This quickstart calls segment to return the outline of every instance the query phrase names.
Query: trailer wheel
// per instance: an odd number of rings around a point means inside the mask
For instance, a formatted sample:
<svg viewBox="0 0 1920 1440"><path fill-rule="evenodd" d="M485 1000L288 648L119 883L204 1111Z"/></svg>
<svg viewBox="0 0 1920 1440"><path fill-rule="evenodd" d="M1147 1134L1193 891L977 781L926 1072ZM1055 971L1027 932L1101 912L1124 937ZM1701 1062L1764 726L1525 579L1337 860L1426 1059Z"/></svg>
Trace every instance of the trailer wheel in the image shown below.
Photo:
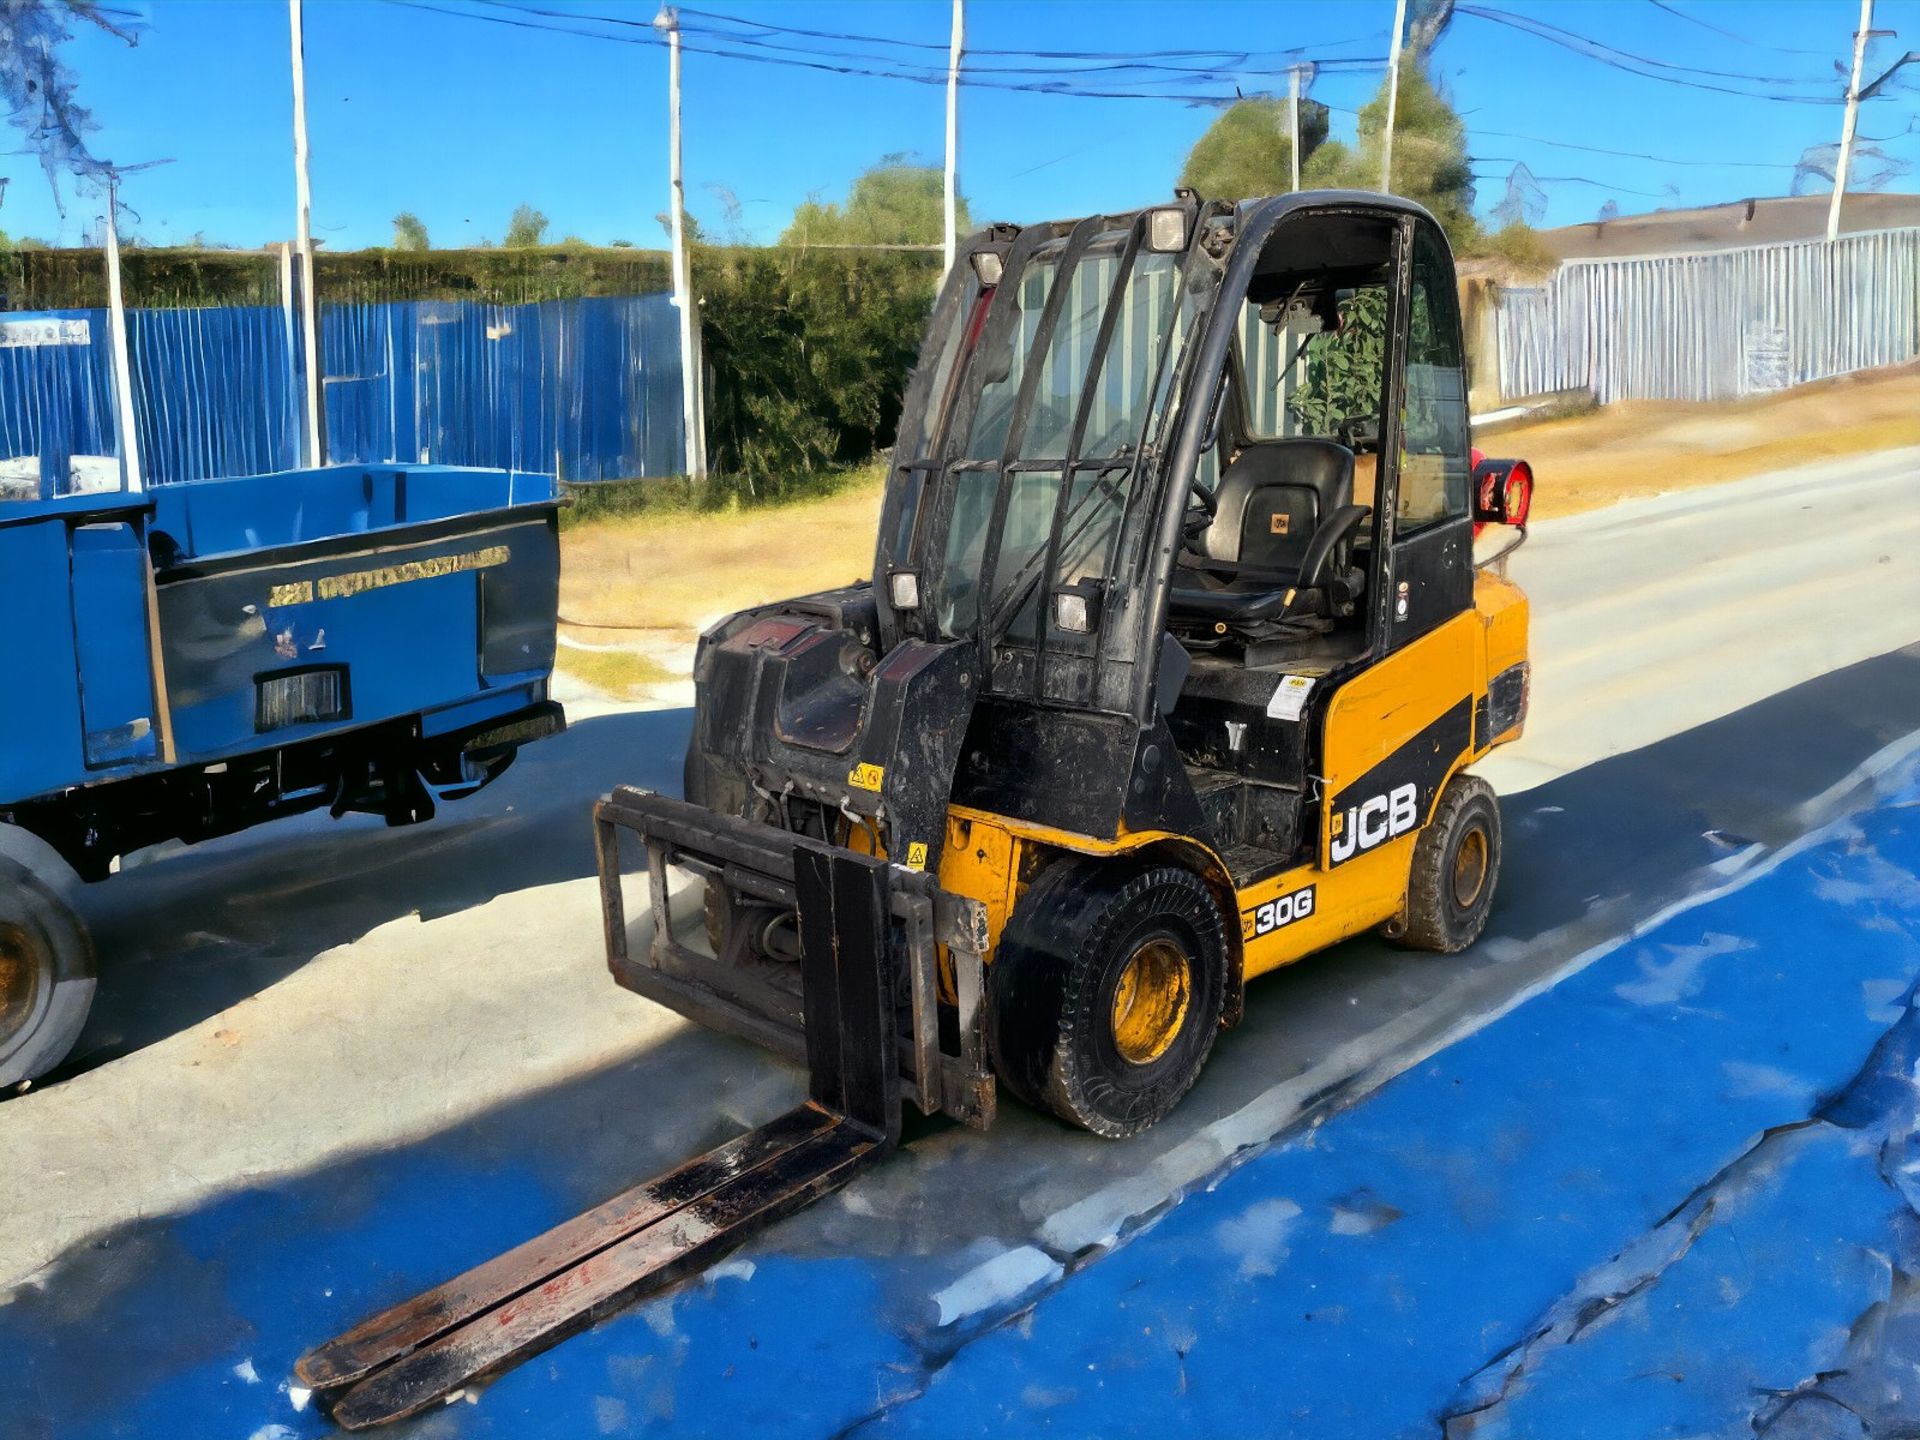
<svg viewBox="0 0 1920 1440"><path fill-rule="evenodd" d="M0 1091L43 1075L63 1060L79 1036L91 1006L95 988L94 954L90 936L74 904L79 879L47 844L14 827L0 826Z"/></svg>
<svg viewBox="0 0 1920 1440"><path fill-rule="evenodd" d="M1500 814L1493 789L1478 776L1462 773L1447 784L1431 821L1414 845L1405 920L1388 928L1388 937L1404 947L1449 954L1466 949L1485 929L1499 875L1501 856Z"/></svg>
<svg viewBox="0 0 1920 1440"><path fill-rule="evenodd" d="M1194 1083L1210 1053L1225 1002L1227 948L1220 910L1204 881L1180 867L1066 859L1044 872L1018 904L990 966L990 1041L996 1069L1010 1090L1027 1104L1107 1138L1121 1138L1143 1131L1169 1113Z"/></svg>

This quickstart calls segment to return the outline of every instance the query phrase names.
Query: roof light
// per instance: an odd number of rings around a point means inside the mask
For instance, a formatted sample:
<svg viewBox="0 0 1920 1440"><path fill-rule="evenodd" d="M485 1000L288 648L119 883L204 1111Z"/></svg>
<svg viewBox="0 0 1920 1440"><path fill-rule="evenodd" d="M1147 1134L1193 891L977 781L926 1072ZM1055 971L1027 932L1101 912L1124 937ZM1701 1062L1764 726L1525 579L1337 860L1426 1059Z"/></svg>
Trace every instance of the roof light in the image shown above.
<svg viewBox="0 0 1920 1440"><path fill-rule="evenodd" d="M918 609L920 598L917 573L910 571L895 571L889 577L889 596L894 609L903 611Z"/></svg>
<svg viewBox="0 0 1920 1440"><path fill-rule="evenodd" d="M1154 252L1179 252L1186 248L1188 231L1186 212L1177 208L1163 208L1149 212L1147 235L1148 249Z"/></svg>
<svg viewBox="0 0 1920 1440"><path fill-rule="evenodd" d="M998 285L1002 277L1004 265L1003 257L996 252L988 250L980 250L971 255L971 262L981 285L986 288L992 288Z"/></svg>

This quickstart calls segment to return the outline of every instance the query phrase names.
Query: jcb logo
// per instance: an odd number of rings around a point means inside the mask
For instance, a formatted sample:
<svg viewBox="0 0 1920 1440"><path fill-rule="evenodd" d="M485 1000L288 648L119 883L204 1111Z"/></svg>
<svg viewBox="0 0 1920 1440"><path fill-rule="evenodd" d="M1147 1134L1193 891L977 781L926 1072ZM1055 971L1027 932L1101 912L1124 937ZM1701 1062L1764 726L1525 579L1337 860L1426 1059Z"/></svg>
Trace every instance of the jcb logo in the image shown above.
<svg viewBox="0 0 1920 1440"><path fill-rule="evenodd" d="M1315 911L1315 887L1310 885L1299 890L1278 897L1257 907L1242 912L1243 939L1254 939L1308 917Z"/></svg>
<svg viewBox="0 0 1920 1440"><path fill-rule="evenodd" d="M1336 865L1410 831L1418 822L1418 785L1409 781L1385 795L1377 795L1332 817L1331 862Z"/></svg>

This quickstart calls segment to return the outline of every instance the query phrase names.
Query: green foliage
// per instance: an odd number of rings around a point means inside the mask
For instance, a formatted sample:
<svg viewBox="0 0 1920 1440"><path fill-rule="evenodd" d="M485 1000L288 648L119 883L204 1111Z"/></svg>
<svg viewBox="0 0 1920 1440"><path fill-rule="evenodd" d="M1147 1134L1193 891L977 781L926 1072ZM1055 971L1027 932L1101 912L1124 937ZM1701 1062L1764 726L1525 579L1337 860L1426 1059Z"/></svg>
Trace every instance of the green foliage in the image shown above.
<svg viewBox="0 0 1920 1440"><path fill-rule="evenodd" d="M1195 190L1205 198L1232 200L1286 193L1291 187L1291 105L1287 100L1243 99L1228 107L1196 141L1184 164L1178 184ZM1329 113L1325 105L1304 99L1301 103L1301 137L1303 164L1327 140Z"/></svg>
<svg viewBox="0 0 1920 1440"><path fill-rule="evenodd" d="M6 231L0 229L0 253L4 253L13 249L13 243Z"/></svg>
<svg viewBox="0 0 1920 1440"><path fill-rule="evenodd" d="M324 304L422 300L471 300L502 304L594 296L650 294L670 288L669 262L662 253L631 248L573 250L546 247L534 250L500 250L321 252L317 258L320 298ZM278 257L273 251L208 251L143 247L122 252L128 305L184 307L280 304ZM100 308L106 304L105 268L100 250L54 250L24 238L0 255L0 290L14 309Z"/></svg>
<svg viewBox="0 0 1920 1440"><path fill-rule="evenodd" d="M944 223L944 172L940 167L908 165L902 156L889 156L854 180L845 206L808 201L797 207L794 218L780 240L782 245L940 245ZM971 229L965 199L957 199L957 225L961 235Z"/></svg>
<svg viewBox="0 0 1920 1440"><path fill-rule="evenodd" d="M828 497L858 484L874 483L878 467L870 464L810 471L802 470L756 481L744 474L719 472L696 484L683 476L570 484L567 488L573 503L561 512L560 523L562 530L638 516L695 515L763 508Z"/></svg>
<svg viewBox="0 0 1920 1440"><path fill-rule="evenodd" d="M541 246L549 224L546 215L523 202L513 212L502 245L511 248L525 248Z"/></svg>
<svg viewBox="0 0 1920 1440"><path fill-rule="evenodd" d="M694 286L702 301L702 332L709 375L708 440L712 469L742 475L750 490L780 486L792 476L861 462L890 442L933 294L939 258L931 255L816 251L785 247L704 249L694 253Z"/></svg>
<svg viewBox="0 0 1920 1440"><path fill-rule="evenodd" d="M1538 232L1522 221L1514 221L1496 232L1482 236L1468 253L1476 257L1494 261L1513 278L1527 280L1542 278L1557 268L1560 259Z"/></svg>
<svg viewBox="0 0 1920 1440"><path fill-rule="evenodd" d="M1403 66L1400 76L1394 132L1392 190L1425 206L1440 222L1457 252L1467 250L1479 235L1471 212L1475 192L1463 121L1416 63ZM1311 155L1302 178L1307 188L1350 188L1376 190L1380 187L1387 100L1386 83L1359 113L1357 146L1330 142Z"/></svg>
<svg viewBox="0 0 1920 1440"><path fill-rule="evenodd" d="M1352 417L1378 415L1386 339L1387 297L1385 287L1367 286L1339 305L1341 324L1336 331L1314 337L1306 347L1307 373L1304 385L1291 401L1291 408L1307 433L1334 436L1341 421Z"/></svg>
<svg viewBox="0 0 1920 1440"><path fill-rule="evenodd" d="M400 251L419 252L431 249L427 228L417 215L409 211L403 211L396 215L392 220L393 232L392 248Z"/></svg>

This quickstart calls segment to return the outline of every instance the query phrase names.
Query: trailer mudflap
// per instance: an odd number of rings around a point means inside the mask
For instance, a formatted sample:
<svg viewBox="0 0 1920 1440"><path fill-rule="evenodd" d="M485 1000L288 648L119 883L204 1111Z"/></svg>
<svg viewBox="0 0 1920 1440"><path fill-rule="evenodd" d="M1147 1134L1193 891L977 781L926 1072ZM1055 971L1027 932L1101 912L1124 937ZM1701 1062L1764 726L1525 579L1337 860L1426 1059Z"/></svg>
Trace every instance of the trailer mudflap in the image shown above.
<svg viewBox="0 0 1920 1440"><path fill-rule="evenodd" d="M925 1115L944 1113L977 1129L990 1126L995 1114L996 1084L986 1048L984 1006L987 912L978 902L941 891L932 875L803 838L767 824L721 815L685 801L621 786L595 806L596 837L609 968L617 982L702 1024L752 1040L796 1062L815 1063L810 1050L813 1027L803 1008L791 964L707 955L677 938L669 869L681 866L768 906L799 910L805 948L808 908L799 898L796 869L807 855L826 855L875 864L883 878L883 952L894 955L903 1012L896 1049L908 1096ZM621 832L635 833L646 850L653 932L644 954L631 953L622 883Z"/></svg>
<svg viewBox="0 0 1920 1440"><path fill-rule="evenodd" d="M404 1418L575 1333L629 1302L701 1269L759 1229L829 1193L893 1150L900 1136L902 1069L896 1047L897 969L889 954L888 865L865 855L802 841L792 848L791 876L800 916L805 1047L810 1076L808 1101L779 1117L406 1303L384 1312L301 1357L295 1371L342 1427L360 1429Z"/></svg>

